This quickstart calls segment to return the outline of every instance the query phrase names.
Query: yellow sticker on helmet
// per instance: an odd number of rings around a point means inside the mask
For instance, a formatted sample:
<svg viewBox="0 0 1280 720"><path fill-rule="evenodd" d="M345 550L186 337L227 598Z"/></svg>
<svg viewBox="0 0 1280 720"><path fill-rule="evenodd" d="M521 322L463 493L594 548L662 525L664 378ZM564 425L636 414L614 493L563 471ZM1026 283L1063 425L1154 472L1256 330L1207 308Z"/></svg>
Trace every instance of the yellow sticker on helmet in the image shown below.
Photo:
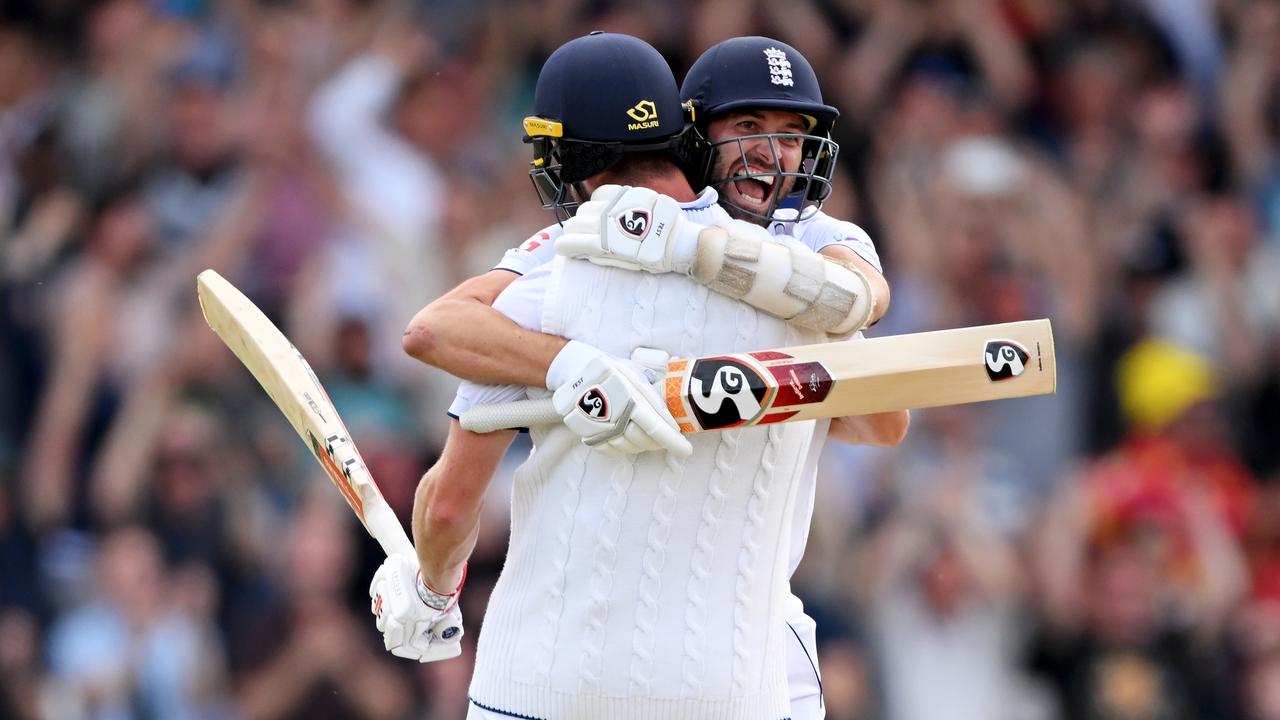
<svg viewBox="0 0 1280 720"><path fill-rule="evenodd" d="M559 138L563 137L563 126L560 122L533 116L523 119L523 127L526 135L533 137L548 137Z"/></svg>

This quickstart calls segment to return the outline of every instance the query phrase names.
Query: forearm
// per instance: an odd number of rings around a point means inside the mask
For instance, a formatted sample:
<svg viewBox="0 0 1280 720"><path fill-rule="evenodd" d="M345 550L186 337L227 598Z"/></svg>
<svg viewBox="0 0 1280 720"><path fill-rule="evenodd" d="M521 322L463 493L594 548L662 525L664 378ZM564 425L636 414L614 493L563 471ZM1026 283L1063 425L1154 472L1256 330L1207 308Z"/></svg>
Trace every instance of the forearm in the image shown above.
<svg viewBox="0 0 1280 720"><path fill-rule="evenodd" d="M462 568L474 547L478 534L480 512L483 508L483 496L478 496L472 503L448 498L447 479L443 470L437 465L423 476L415 496L412 527L413 537L424 581L429 586L445 593L457 587L462 578Z"/></svg>
<svg viewBox="0 0 1280 720"><path fill-rule="evenodd" d="M543 386L551 362L568 341L562 338L522 328L502 313L490 307L498 295L516 276L506 271L492 271L484 275L466 281L419 312L408 325L402 341L404 351L415 359L466 380L480 383Z"/></svg>
<svg viewBox="0 0 1280 720"><path fill-rule="evenodd" d="M673 272L686 275L718 294L737 300L791 324L841 337L858 331L878 317L875 305L888 305L888 287L873 264L860 257L848 242L871 244L863 231L846 223L836 241L822 247L820 252L798 238L773 235L763 228L745 223L706 226L687 221L675 200L647 188L607 185L597 189L566 224L554 247L558 255L589 260L598 264L659 274ZM623 214L639 206L651 215L651 228L639 243L622 230L627 221Z"/></svg>
<svg viewBox="0 0 1280 720"><path fill-rule="evenodd" d="M542 386L546 383L546 372L552 361L568 340L522 328L498 311L474 301L441 299L417 314L404 335L404 349L411 357L463 379L479 383Z"/></svg>
<svg viewBox="0 0 1280 720"><path fill-rule="evenodd" d="M99 346L95 341L59 350L45 395L41 399L24 460L28 488L29 513L34 524L42 527L63 522L69 510L72 477L77 450L81 440L97 375L93 362ZM85 334L97 336L92 330Z"/></svg>
<svg viewBox="0 0 1280 720"><path fill-rule="evenodd" d="M947 523L947 530L960 559L974 579L977 591L990 602L1006 603L1019 595L1022 584L1017 559L1012 548L997 535L973 509L960 512Z"/></svg>
<svg viewBox="0 0 1280 720"><path fill-rule="evenodd" d="M915 567L926 549L927 541L921 524L912 522L899 511L885 522L872 537L870 547L871 551L865 574L865 588L872 600L883 597Z"/></svg>
<svg viewBox="0 0 1280 720"><path fill-rule="evenodd" d="M1248 590L1249 572L1246 562L1230 530L1206 493L1192 493L1187 503L1187 527L1200 572L1200 581L1195 587L1192 599L1199 626L1209 628L1220 628L1230 612Z"/></svg>
<svg viewBox="0 0 1280 720"><path fill-rule="evenodd" d="M1018 40L1012 33L994 3L985 2L971 3L968 10L960 12L959 26L967 46L975 54L981 73L1001 110L1010 111L1016 110L1024 104L1031 93L1034 80L1031 67Z"/></svg>
<svg viewBox="0 0 1280 720"><path fill-rule="evenodd" d="M1067 629L1078 627L1084 602L1082 592L1085 569L1085 539L1089 501L1082 490L1072 485L1080 479L1070 478L1061 491L1051 499L1033 531L1031 546L1031 579L1035 585L1046 620L1050 625Z"/></svg>
<svg viewBox="0 0 1280 720"><path fill-rule="evenodd" d="M875 5L868 26L841 63L840 82L834 83L834 88L855 116L865 116L880 108L891 86L892 79L918 41L924 29L920 18L921 10L910 3L890 3Z"/></svg>
<svg viewBox="0 0 1280 720"><path fill-rule="evenodd" d="M94 511L97 519L109 525L136 516L160 437L168 419L177 388L161 373L144 379L131 387L94 460L91 478L91 489L94 499Z"/></svg>
<svg viewBox="0 0 1280 720"><path fill-rule="evenodd" d="M481 435L463 431L455 420L451 425L445 451L441 458L423 477L416 491L412 521L413 539L425 583L440 592L449 592L458 587L462 577L462 569L476 542L484 496L493 473L515 435L511 430Z"/></svg>
<svg viewBox="0 0 1280 720"><path fill-rule="evenodd" d="M901 443L905 437L909 426L910 418L908 411L904 410L865 415L834 418L831 423L828 436L835 441L853 445L868 445L882 447L893 447Z"/></svg>

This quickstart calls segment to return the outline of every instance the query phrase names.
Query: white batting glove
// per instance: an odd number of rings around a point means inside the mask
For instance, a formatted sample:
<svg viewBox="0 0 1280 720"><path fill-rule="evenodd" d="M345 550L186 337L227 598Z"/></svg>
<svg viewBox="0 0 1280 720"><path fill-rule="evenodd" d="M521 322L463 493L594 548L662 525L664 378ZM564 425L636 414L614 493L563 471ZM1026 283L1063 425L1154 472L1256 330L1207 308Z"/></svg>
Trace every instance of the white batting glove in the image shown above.
<svg viewBox="0 0 1280 720"><path fill-rule="evenodd" d="M646 188L605 184L596 190L589 201L579 206L574 217L564 223L564 234L556 240L556 252L567 257L586 259L596 264L655 273L676 272L689 275L697 254L699 233L704 227L684 219L683 211L674 199Z"/></svg>
<svg viewBox="0 0 1280 720"><path fill-rule="evenodd" d="M679 457L687 457L693 451L690 443L682 436L674 419L654 387L644 368L635 363L611 357L598 349L578 341L571 341L554 359L547 375L547 386L554 391L553 402L568 428L580 436L587 446L612 455L627 455L656 450L671 452Z"/></svg>
<svg viewBox="0 0 1280 720"><path fill-rule="evenodd" d="M371 610L375 616L378 630L383 634L385 648L394 655L423 663L454 658L461 654L460 641L464 634L461 614L457 604L457 591L448 596L434 593L422 583L418 560L414 555L396 554L387 558L376 572L370 586Z"/></svg>

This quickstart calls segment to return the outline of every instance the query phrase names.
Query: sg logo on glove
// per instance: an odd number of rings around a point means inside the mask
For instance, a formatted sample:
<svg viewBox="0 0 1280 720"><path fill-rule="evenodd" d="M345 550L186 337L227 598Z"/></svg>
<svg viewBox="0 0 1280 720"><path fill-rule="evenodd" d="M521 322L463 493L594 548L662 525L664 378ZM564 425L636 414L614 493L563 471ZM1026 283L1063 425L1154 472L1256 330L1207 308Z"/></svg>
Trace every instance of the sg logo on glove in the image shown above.
<svg viewBox="0 0 1280 720"><path fill-rule="evenodd" d="M623 231L629 235L637 239L643 239L647 232L650 224L650 216L649 211L643 209L636 208L624 212L618 215L618 222Z"/></svg>
<svg viewBox="0 0 1280 720"><path fill-rule="evenodd" d="M579 410L593 420L604 422L609 421L609 409L607 399L599 386L594 386L586 391L578 400L577 405Z"/></svg>

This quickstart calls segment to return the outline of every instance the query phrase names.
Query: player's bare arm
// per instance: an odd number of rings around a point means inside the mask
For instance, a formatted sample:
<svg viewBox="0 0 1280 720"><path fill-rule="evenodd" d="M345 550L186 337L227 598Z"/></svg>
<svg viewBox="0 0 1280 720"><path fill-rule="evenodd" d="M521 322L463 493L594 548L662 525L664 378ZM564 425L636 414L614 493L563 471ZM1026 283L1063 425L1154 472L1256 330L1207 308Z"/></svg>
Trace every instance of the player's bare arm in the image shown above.
<svg viewBox="0 0 1280 720"><path fill-rule="evenodd" d="M828 437L835 441L852 445L868 445L880 447L895 447L905 439L910 423L909 410L895 411L865 415L834 418L829 426ZM878 321L888 309L890 298L889 284L874 266L851 249L842 245L830 245L819 251L822 255L836 262L857 267L868 280L873 294L876 298L869 324Z"/></svg>
<svg viewBox="0 0 1280 720"><path fill-rule="evenodd" d="M415 553L397 553L388 557L375 574L370 587L372 609L388 650L400 657L426 662L456 657L463 632L458 603L465 580L466 562L476 543L485 490L515 433L509 431L482 435L466 432L453 422L440 460L423 476L416 491L412 522Z"/></svg>
<svg viewBox="0 0 1280 720"><path fill-rule="evenodd" d="M880 271L868 261L845 245L828 245L818 253L829 261L850 268L856 269L867 280L870 292L874 300L871 313L867 325L873 324L882 318L889 308L891 297L889 284Z"/></svg>
<svg viewBox="0 0 1280 720"><path fill-rule="evenodd" d="M420 361L463 379L479 383L542 386L551 363L567 343L566 339L523 328L491 307L496 299L519 275L499 268L465 281L418 312L405 331L402 342L404 351Z"/></svg>
<svg viewBox="0 0 1280 720"><path fill-rule="evenodd" d="M451 369L471 382L475 367L487 362L490 375L480 381L489 384L545 387L553 392L553 402L569 429L580 435L584 443L607 453L633 454L663 449L684 457L691 450L643 370L633 363L609 356L590 344L547 335L532 329L539 323L536 303L527 301L527 289L505 296L496 289L513 289L515 274L498 269L467 282L423 312L406 333L405 346L413 355L414 345L427 344L443 348L459 346L464 350L449 350ZM605 418L595 417L586 410L593 402L616 410ZM546 277L535 272L520 287L535 286ZM522 326L511 319L513 307L524 307ZM429 343L422 342L425 334L431 334ZM427 315L438 311L437 321Z"/></svg>
<svg viewBox="0 0 1280 720"><path fill-rule="evenodd" d="M424 582L428 587L447 592L459 587L463 579L463 567L475 545L484 496L494 472L514 437L514 432L498 432L481 435L462 430L456 421L452 423L442 456L421 478L416 492L412 517L412 534Z"/></svg>
<svg viewBox="0 0 1280 720"><path fill-rule="evenodd" d="M829 426L828 437L838 442L854 445L868 445L880 447L895 447L905 439L910 423L909 410L900 410L866 415L834 418ZM820 251L822 255L836 262L858 267L868 280L876 300L869 324L878 321L888 309L890 297L889 285L882 275L874 266L851 249L842 245L829 245Z"/></svg>
<svg viewBox="0 0 1280 720"><path fill-rule="evenodd" d="M909 427L909 411L902 410L865 415L840 417L832 419L827 436L838 442L853 445L867 445L879 447L894 447L904 440Z"/></svg>

